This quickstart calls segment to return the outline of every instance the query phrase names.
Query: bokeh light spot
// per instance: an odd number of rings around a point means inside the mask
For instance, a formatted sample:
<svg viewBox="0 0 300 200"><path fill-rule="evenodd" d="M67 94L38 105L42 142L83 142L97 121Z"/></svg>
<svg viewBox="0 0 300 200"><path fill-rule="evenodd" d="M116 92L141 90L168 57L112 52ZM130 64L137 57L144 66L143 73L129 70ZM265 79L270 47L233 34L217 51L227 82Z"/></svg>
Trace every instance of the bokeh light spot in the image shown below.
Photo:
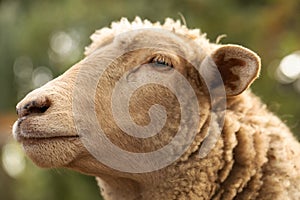
<svg viewBox="0 0 300 200"><path fill-rule="evenodd" d="M276 72L276 77L278 81L285 84L286 83L290 83L295 81L299 78L300 74L300 52L298 51L299 52L295 52L289 55L288 55L282 59Z"/></svg>
<svg viewBox="0 0 300 200"><path fill-rule="evenodd" d="M49 60L54 64L56 65L57 64L61 65L68 64L72 63L78 60L78 58L81 54L81 49L79 48L79 44L81 40L80 32L74 29L67 31L57 31L52 34L50 38L50 47L48 51Z"/></svg>
<svg viewBox="0 0 300 200"><path fill-rule="evenodd" d="M50 43L51 49L56 53L60 55L65 55L69 54L72 49L73 45L73 41L70 35L65 32L61 31L60 32L56 32L51 38Z"/></svg>
<svg viewBox="0 0 300 200"><path fill-rule="evenodd" d="M20 146L14 143L9 143L5 145L2 150L2 161L3 167L6 173L10 176L14 178L18 177L24 171L25 167L25 158L23 152L20 147Z"/></svg>
<svg viewBox="0 0 300 200"><path fill-rule="evenodd" d="M33 71L32 76L32 81L35 88L37 88L43 85L52 79L53 77L51 70L49 68L42 66L37 68Z"/></svg>

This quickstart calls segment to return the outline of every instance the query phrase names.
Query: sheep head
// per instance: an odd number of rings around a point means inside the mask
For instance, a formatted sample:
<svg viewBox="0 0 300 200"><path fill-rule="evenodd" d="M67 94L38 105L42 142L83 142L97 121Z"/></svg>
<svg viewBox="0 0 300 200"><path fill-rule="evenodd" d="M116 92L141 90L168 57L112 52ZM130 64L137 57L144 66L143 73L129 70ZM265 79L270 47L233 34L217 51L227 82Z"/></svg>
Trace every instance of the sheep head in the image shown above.
<svg viewBox="0 0 300 200"><path fill-rule="evenodd" d="M205 37L196 30L190 30L176 22L168 19L165 24L152 23L138 19L131 23L124 19L108 28L101 29L92 36L93 43L86 51L86 57L68 70L62 75L28 94L17 106L17 110L19 118L14 125L13 132L15 137L23 146L26 153L39 167L68 167L91 175L112 174L123 177L122 165L134 166L123 171L128 172L148 172L157 170L151 159L134 161L139 157L129 156L151 153L170 145L170 151L165 151L157 162L167 161L166 165L181 159L187 159L190 154L197 151L207 135L204 126L210 116L212 104L215 100L225 102L227 97L233 98L242 93L257 78L260 68L260 61L258 55L243 47L235 45L223 45L209 43ZM129 154L121 154L113 152L115 147ZM173 139L180 131L184 134L173 143ZM153 167L144 171L139 169L145 165ZM217 99L211 100L210 92L215 94ZM115 146L108 150L108 144ZM99 126L102 132L99 137Z"/></svg>

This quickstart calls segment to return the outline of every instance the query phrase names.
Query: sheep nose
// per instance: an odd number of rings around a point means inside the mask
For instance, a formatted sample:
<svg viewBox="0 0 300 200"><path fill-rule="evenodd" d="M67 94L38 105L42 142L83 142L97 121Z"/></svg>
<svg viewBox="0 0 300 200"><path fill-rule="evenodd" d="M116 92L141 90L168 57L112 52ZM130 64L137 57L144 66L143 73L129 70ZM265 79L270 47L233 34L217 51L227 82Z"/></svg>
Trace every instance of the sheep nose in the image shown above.
<svg viewBox="0 0 300 200"><path fill-rule="evenodd" d="M19 118L30 115L34 114L38 114L46 112L47 110L51 105L51 101L47 97L43 96L38 98L29 100L21 103L21 104L17 106L16 111Z"/></svg>

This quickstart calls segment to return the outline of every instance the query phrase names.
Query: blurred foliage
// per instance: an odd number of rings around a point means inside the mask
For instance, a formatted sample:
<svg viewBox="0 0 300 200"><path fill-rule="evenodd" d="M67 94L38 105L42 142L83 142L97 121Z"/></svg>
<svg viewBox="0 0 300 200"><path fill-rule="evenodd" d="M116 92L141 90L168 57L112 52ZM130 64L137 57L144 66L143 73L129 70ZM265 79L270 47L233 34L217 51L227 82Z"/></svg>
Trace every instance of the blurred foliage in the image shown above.
<svg viewBox="0 0 300 200"><path fill-rule="evenodd" d="M154 0L150 1L142 0L112 0L108 1L100 0L46 0L42 1L30 0L0 0L0 89L1 93L0 104L0 113L9 113L14 111L15 104L28 92L54 77L59 75L83 57L84 47L89 44L89 35L99 28L109 25L111 21L118 20L123 16L133 19L136 15L155 21L163 21L165 17L180 18L178 12L182 13L186 20L189 28L200 27L213 42L221 34L229 35L221 42L241 44L255 51L261 56L263 65L261 77L253 85L253 91L257 94L267 103L271 110L278 114L291 128L294 132L300 134L300 107L299 100L300 86L299 75L297 80L282 84L276 78L275 73L282 58L300 49L300 2L296 0L229 0L225 1L213 0L202 0L170 1ZM10 200L67 199L100 199L94 178L63 170L43 170L33 166L31 162L27 160L24 172L15 178L8 176L0 164L0 199ZM62 41L70 41L63 46L60 45ZM295 87L295 81L299 81L299 88ZM8 134L1 131L0 134Z"/></svg>

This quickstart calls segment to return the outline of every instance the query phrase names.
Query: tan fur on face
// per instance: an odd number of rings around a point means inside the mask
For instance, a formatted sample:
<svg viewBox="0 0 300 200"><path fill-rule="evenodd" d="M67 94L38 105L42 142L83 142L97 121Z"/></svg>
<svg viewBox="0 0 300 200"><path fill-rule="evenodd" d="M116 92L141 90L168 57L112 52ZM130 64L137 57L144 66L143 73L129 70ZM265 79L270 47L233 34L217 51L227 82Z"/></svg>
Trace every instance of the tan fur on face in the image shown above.
<svg viewBox="0 0 300 200"><path fill-rule="evenodd" d="M14 135L22 144L29 157L40 167L64 167L97 177L103 196L107 199L207 199L300 199L300 146L288 129L280 120L267 110L260 100L249 91L245 91L257 77L260 69L260 58L253 52L237 45L222 45L209 43L205 36L197 30L189 30L179 22L169 19L162 25L137 18L131 23L126 19L113 23L111 27L98 30L92 37L93 43L85 50L86 58L71 68L61 76L27 95L17 106L19 113L19 119L14 126ZM181 117L180 106L176 97L168 88L155 84L150 84L140 88L133 93L129 104L130 116L136 124L145 125L150 123L149 110L153 104L162 105L167 113L166 123L157 135L146 139L129 136L120 129L114 119L111 108L112 94L117 82L125 75L125 82L147 81L146 75L154 71L162 75L166 80L179 91L181 95L186 95L181 83L175 79L174 70L184 76L195 92L200 109L198 114L200 119L197 123L197 133L192 143L180 157L169 166L149 173L129 173L116 170L98 161L85 147L79 137L74 120L74 88L80 89L81 97L78 101L83 108L91 106L83 104L90 93L85 87L92 80L97 79L96 93L92 101L95 105L97 122L91 123L99 123L110 141L124 150L141 153L154 151L168 144L177 132ZM222 87L216 80L216 74L220 74L223 81L227 99L225 120L221 135L217 138L215 146L202 159L198 156L200 147L210 130L219 130L216 121L210 128L211 116L218 117L218 112L212 112L208 89L221 91ZM192 133L188 125L195 120L191 115L182 127L186 129L186 138L177 143L174 149L184 148L185 141ZM39 110L33 105L42 105L46 98L50 107L44 111ZM186 109L193 109L192 100L188 98L184 103ZM171 66L161 68L155 63L158 59ZM197 70L203 73L211 82L206 85ZM83 123L85 122L84 113L76 113ZM86 79L78 81L78 76L81 72ZM103 72L99 80L97 76L98 71ZM114 154L102 155L109 158ZM125 87L123 93L128 92Z"/></svg>

